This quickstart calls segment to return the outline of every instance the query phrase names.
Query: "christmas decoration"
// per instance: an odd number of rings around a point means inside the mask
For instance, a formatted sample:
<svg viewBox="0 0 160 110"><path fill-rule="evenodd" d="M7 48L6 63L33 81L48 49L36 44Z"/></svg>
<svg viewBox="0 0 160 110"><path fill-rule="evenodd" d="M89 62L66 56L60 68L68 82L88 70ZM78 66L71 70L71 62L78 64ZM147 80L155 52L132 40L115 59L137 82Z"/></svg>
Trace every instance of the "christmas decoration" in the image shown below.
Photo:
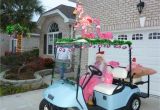
<svg viewBox="0 0 160 110"><path fill-rule="evenodd" d="M75 43L73 42L81 39L82 39L86 40L88 45L98 45L96 44L104 45L108 45L106 46L111 45L129 45L133 44L129 41L118 40L114 40L110 41L112 40L102 39L96 39L82 38L74 39L68 38L64 38L62 39L58 39L57 43L61 44L66 43ZM122 48L127 48L123 46Z"/></svg>

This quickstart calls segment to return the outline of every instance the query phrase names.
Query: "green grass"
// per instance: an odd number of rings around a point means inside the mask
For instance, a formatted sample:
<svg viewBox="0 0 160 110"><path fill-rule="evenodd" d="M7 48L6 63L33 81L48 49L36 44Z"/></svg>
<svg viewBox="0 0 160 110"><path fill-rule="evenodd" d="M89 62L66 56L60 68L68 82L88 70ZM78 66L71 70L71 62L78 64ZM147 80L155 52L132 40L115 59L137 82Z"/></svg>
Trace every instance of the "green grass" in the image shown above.
<svg viewBox="0 0 160 110"><path fill-rule="evenodd" d="M13 94L21 93L34 90L38 90L36 89L32 89L29 87L15 87L11 85L9 86L1 86L0 89L0 96L12 95ZM47 84L43 84L42 86L37 89L40 89L46 88L49 86Z"/></svg>

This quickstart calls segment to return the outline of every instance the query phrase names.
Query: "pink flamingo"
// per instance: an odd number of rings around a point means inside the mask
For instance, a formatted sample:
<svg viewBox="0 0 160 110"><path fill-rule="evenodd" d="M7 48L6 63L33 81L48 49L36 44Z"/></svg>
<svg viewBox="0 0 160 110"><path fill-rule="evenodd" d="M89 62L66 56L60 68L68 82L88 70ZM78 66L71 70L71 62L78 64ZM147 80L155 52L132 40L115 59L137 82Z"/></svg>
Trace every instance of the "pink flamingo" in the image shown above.
<svg viewBox="0 0 160 110"><path fill-rule="evenodd" d="M99 19L94 19L94 23L96 24L96 31L98 35L101 39L105 39L112 40L113 39L113 35L112 32L107 32L103 33L101 32L100 21Z"/></svg>
<svg viewBox="0 0 160 110"><path fill-rule="evenodd" d="M85 28L83 25L81 32L82 37L85 38L95 38L95 34L93 33L91 33L87 32L86 26Z"/></svg>
<svg viewBox="0 0 160 110"><path fill-rule="evenodd" d="M77 4L77 5L74 11L72 12L76 15L78 15L78 18L76 19L76 23L74 27L77 28L82 27L81 34L83 38L94 38L95 37L94 33L91 33L87 32L87 26L89 26L93 23L93 19L89 16L88 15L84 15L84 13L83 6L81 4Z"/></svg>
<svg viewBox="0 0 160 110"><path fill-rule="evenodd" d="M82 5L78 4L77 3L75 10L74 9L73 14L78 15L80 15L77 17L81 18L84 12L83 7Z"/></svg>

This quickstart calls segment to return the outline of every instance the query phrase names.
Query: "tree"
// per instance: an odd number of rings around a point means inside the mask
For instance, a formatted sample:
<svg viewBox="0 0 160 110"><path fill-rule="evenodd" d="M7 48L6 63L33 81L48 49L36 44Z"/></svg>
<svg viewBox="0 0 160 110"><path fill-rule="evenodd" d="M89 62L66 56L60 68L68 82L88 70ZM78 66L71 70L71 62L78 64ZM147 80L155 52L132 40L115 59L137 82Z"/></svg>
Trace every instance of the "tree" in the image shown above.
<svg viewBox="0 0 160 110"><path fill-rule="evenodd" d="M7 25L11 24L15 24L18 23L23 26L27 27L31 29L33 29L34 25L31 21L32 18L34 13L37 14L42 14L44 10L43 6L42 6L40 1L38 0L0 0L0 13L1 19L0 17L1 23L1 27L4 31L6 29Z"/></svg>

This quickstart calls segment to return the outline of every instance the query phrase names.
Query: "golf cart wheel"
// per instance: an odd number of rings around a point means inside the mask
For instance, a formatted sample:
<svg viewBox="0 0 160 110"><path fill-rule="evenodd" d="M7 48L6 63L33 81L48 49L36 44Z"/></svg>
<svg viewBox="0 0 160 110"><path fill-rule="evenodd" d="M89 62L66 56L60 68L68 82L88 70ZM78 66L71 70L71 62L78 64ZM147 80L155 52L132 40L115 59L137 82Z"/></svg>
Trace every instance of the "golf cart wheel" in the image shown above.
<svg viewBox="0 0 160 110"><path fill-rule="evenodd" d="M134 94L130 99L125 110L139 110L141 105L141 101L138 95Z"/></svg>
<svg viewBox="0 0 160 110"><path fill-rule="evenodd" d="M47 100L43 99L40 104L39 109L40 110L66 110L66 109L58 107L55 106L48 102Z"/></svg>
<svg viewBox="0 0 160 110"><path fill-rule="evenodd" d="M47 100L43 99L40 104L39 109L40 110L52 110L52 106Z"/></svg>

